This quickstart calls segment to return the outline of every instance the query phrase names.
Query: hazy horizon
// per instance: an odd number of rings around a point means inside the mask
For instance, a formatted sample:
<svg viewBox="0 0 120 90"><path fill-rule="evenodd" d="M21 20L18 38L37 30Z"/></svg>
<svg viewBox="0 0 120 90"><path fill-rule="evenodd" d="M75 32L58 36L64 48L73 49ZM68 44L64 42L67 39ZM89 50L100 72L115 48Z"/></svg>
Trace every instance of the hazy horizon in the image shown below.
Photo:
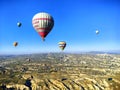
<svg viewBox="0 0 120 90"><path fill-rule="evenodd" d="M109 50L106 50L102 51L73 51L69 52L71 51L66 51L56 52L58 51L54 52L25 52L21 53L23 52L17 53L5 53L7 52L3 53L0 53L0 55L21 55L34 54L42 54L55 53L59 53L64 54L68 53L75 54L87 54L87 53L91 54L89 53L93 54L91 53L97 54L101 54L106 53L110 54L111 53L116 54L120 54L120 50L111 50L107 51Z"/></svg>

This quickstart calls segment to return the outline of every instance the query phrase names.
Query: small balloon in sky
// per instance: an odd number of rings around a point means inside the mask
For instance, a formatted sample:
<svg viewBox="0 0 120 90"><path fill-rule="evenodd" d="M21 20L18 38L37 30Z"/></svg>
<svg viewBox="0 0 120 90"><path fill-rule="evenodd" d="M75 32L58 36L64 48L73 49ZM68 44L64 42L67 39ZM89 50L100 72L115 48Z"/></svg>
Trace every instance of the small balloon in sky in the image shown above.
<svg viewBox="0 0 120 90"><path fill-rule="evenodd" d="M15 48L18 44L18 42L14 42L13 45Z"/></svg>
<svg viewBox="0 0 120 90"><path fill-rule="evenodd" d="M60 41L58 44L60 49L63 51L66 46L66 42L64 41Z"/></svg>
<svg viewBox="0 0 120 90"><path fill-rule="evenodd" d="M22 23L20 22L18 22L17 25L19 27L21 27Z"/></svg>
<svg viewBox="0 0 120 90"><path fill-rule="evenodd" d="M96 34L99 34L99 30L96 30Z"/></svg>

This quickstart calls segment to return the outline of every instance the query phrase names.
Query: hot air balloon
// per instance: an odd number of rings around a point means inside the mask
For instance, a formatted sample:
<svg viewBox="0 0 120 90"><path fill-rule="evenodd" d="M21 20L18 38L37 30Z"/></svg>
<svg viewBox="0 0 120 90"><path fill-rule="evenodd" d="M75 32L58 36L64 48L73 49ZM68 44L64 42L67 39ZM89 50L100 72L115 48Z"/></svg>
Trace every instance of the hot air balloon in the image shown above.
<svg viewBox="0 0 120 90"><path fill-rule="evenodd" d="M17 24L18 28L19 27L22 25L19 21Z"/></svg>
<svg viewBox="0 0 120 90"><path fill-rule="evenodd" d="M61 50L63 51L66 46L66 42L62 41L61 41L58 43Z"/></svg>
<svg viewBox="0 0 120 90"><path fill-rule="evenodd" d="M52 16L50 14L43 12L39 13L38 13L33 16L32 23L34 28L38 33L41 37L43 41L46 39L44 39L52 29L54 25L54 21Z"/></svg>
<svg viewBox="0 0 120 90"><path fill-rule="evenodd" d="M18 44L18 42L14 42L13 45L14 46L16 47Z"/></svg>
<svg viewBox="0 0 120 90"><path fill-rule="evenodd" d="M96 34L99 34L99 32L100 31L96 30Z"/></svg>

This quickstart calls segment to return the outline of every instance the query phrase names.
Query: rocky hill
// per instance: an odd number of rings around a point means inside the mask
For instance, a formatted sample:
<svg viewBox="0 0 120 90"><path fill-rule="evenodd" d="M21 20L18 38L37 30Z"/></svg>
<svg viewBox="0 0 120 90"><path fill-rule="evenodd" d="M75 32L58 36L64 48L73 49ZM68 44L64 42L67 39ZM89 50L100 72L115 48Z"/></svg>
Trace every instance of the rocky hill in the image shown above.
<svg viewBox="0 0 120 90"><path fill-rule="evenodd" d="M0 71L0 90L120 90L120 55L106 54L64 54L66 55L60 54L45 54L40 55L33 55L29 58L32 60L28 61L28 57L29 56L18 56L19 58L16 57L8 59L5 61L0 62L4 64L4 68L3 66L1 66Z"/></svg>

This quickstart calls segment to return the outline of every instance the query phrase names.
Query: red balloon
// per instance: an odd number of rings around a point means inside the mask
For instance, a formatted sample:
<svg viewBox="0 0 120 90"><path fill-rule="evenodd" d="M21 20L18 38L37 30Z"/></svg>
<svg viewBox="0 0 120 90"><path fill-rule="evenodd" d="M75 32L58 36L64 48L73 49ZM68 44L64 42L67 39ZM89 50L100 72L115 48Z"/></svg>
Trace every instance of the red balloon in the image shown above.
<svg viewBox="0 0 120 90"><path fill-rule="evenodd" d="M40 13L39 13L35 15L34 16L32 20L32 23L35 30L36 30L43 40L44 40L44 39L52 29L54 25L54 21L52 16L50 14L46 13L42 13L44 12Z"/></svg>

